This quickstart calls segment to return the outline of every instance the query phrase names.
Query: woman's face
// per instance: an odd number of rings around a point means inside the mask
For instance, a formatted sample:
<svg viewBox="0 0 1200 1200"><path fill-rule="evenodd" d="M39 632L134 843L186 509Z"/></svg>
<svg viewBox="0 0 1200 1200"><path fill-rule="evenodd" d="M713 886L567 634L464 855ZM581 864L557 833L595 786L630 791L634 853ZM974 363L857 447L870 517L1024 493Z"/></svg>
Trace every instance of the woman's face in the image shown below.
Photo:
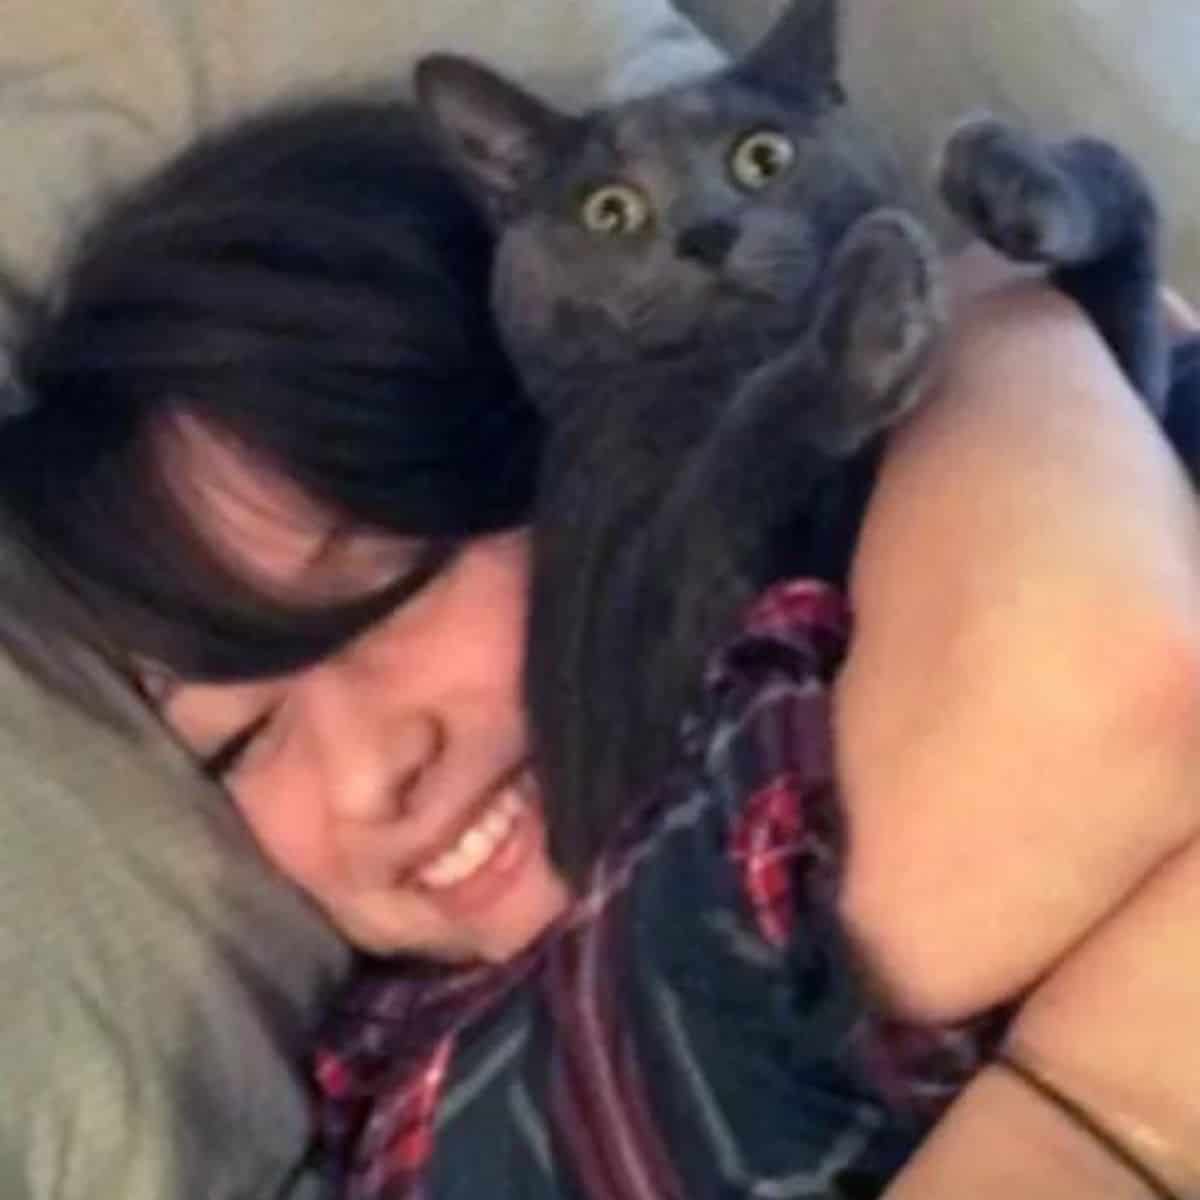
<svg viewBox="0 0 1200 1200"><path fill-rule="evenodd" d="M529 563L527 534L516 532L477 538L413 598L324 660L282 677L240 683L174 683L163 689L162 710L168 722L201 759L212 761L269 860L313 897L351 941L375 953L414 953L442 960L501 960L523 948L564 909L568 894L547 858L541 808L531 772L520 688ZM200 529L240 571L262 584L321 600L358 594L397 578L421 548L414 540L338 526L296 488L196 421L181 418L161 443L180 496Z"/></svg>

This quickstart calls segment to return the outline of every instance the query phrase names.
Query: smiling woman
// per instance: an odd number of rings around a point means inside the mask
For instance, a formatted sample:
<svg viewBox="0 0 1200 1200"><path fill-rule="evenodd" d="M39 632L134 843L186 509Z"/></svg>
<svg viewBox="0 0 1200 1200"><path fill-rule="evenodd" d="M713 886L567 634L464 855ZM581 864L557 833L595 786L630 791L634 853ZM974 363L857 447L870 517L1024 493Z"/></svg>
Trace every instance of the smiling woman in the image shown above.
<svg viewBox="0 0 1200 1200"><path fill-rule="evenodd" d="M244 446L184 416L161 428L160 457L170 489L207 545L240 576L292 605L317 607L390 590L398 595L394 609L313 662L262 678L202 682L178 678L159 691L162 713L212 774L225 783L268 858L319 902L343 931L365 949L451 960L509 957L559 913L566 898L544 855L540 810L529 774L520 684L528 568L527 537L521 529L469 538L435 560L423 540L340 520Z"/></svg>
<svg viewBox="0 0 1200 1200"><path fill-rule="evenodd" d="M549 869L539 806L527 766L526 734L519 695L527 563L526 537L518 531L473 538L416 595L318 662L267 679L221 683L179 682L162 705L167 719L229 789L266 854L286 875L300 884L361 947L383 953L406 953L444 960L508 958L553 919L565 904L565 889ZM240 544L246 559L296 588L310 572L309 550L321 537L301 532L302 512L289 512L282 497L273 496L270 514L256 513L253 537ZM351 531L342 535L320 587L350 588L360 583L363 562L373 574L387 539Z"/></svg>

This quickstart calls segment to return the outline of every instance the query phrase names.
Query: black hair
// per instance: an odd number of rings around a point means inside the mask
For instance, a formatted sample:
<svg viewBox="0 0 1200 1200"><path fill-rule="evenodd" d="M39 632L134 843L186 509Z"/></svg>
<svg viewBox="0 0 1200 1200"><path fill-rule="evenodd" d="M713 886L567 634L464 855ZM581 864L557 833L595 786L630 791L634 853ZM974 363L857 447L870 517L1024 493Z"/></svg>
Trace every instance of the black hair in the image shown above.
<svg viewBox="0 0 1200 1200"><path fill-rule="evenodd" d="M541 431L496 342L486 303L492 240L485 225L427 142L411 109L396 100L365 98L319 100L263 113L201 138L171 163L112 203L80 240L49 301L30 313L14 350L15 373L34 402L30 412L0 427L0 507L29 549L60 578L120 652L190 678L229 679L281 672L320 656L390 607L471 537L519 525L531 507ZM165 479L151 436L162 418L183 411L228 434L332 511L353 523L421 538L430 549L412 576L374 594L319 610L289 604L236 577L191 528Z"/></svg>

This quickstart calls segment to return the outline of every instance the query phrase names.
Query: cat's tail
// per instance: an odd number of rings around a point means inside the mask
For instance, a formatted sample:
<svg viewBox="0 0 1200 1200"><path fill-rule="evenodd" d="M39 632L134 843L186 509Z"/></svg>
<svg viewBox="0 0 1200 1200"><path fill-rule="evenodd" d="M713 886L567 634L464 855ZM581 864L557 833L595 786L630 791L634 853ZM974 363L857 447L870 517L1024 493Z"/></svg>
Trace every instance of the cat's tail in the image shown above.
<svg viewBox="0 0 1200 1200"><path fill-rule="evenodd" d="M1195 485L1200 485L1200 334L1191 334L1177 343L1172 350L1170 380L1166 412L1163 423L1164 429L1171 443L1186 467Z"/></svg>

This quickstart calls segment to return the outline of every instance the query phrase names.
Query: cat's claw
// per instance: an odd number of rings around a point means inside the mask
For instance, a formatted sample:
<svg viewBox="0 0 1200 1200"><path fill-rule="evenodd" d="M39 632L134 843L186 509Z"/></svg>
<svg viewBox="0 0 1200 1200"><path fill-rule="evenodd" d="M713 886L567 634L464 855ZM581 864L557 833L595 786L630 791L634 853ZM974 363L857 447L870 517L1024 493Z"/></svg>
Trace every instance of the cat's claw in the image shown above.
<svg viewBox="0 0 1200 1200"><path fill-rule="evenodd" d="M969 116L954 129L944 145L937 169L937 183L944 201L971 231L1013 260L1054 265L1069 265L1087 254L1092 235L1090 210L1066 173L1055 164L1051 147L1012 125L990 115Z"/></svg>

